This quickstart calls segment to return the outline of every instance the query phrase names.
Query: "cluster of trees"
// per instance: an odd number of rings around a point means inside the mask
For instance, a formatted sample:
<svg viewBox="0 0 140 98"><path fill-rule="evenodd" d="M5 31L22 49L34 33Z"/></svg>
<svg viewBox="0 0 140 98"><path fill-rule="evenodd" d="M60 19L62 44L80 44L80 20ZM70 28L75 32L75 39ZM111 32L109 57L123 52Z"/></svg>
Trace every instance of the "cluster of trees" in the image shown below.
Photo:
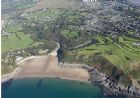
<svg viewBox="0 0 140 98"><path fill-rule="evenodd" d="M32 39L36 40L34 41L38 41L51 40L56 41L60 43L62 47L69 47L69 48L73 47L79 43L87 40L86 36L88 36L88 34L86 34L86 32L80 30L80 26L83 25L84 17L80 12L70 11L66 10L66 11L59 16L59 17L54 20L46 22L42 22L33 20L31 20L21 17L21 19L20 19L23 23L22 27L24 32L32 34L31 35ZM64 35L62 32L63 30L67 30L71 32L74 31L79 35L77 36L72 39L65 36ZM47 25L47 28L44 27ZM76 43L73 41L77 41Z"/></svg>
<svg viewBox="0 0 140 98"><path fill-rule="evenodd" d="M94 8L90 6L82 6L83 10L78 10L74 11L70 10L65 10L59 17L54 20L48 21L46 24L46 22L35 21L33 20L31 21L25 18L23 20L23 18L21 19L25 22L23 25L23 30L28 33L31 33L32 40L33 39L38 41L43 40L52 40L56 41L60 43L62 47L69 49L71 49L80 44L84 43L88 40L93 39L93 36L96 35L108 36L116 43L118 43L118 38L123 35L132 37L139 38L140 36L139 31L140 33L140 17L139 19L140 12L138 8L134 6L130 5L123 5L116 6L118 5L113 3L115 2L109 3L101 2L100 5L95 8ZM75 32L79 35L73 38L69 38L67 37L62 33L64 30L73 31L77 31ZM132 31L134 32L134 34L130 34L127 32ZM47 29L45 27L47 23ZM119 7L119 9L116 8Z"/></svg>

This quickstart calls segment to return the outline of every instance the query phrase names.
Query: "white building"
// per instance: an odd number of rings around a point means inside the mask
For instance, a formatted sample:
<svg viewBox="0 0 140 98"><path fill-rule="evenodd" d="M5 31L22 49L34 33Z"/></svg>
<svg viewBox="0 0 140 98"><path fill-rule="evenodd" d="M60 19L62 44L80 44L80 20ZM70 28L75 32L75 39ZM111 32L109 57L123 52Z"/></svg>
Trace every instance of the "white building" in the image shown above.
<svg viewBox="0 0 140 98"><path fill-rule="evenodd" d="M98 1L96 0L83 0L83 2L95 1Z"/></svg>
<svg viewBox="0 0 140 98"><path fill-rule="evenodd" d="M140 46L140 42L134 42L136 43L131 43L136 46Z"/></svg>
<svg viewBox="0 0 140 98"><path fill-rule="evenodd" d="M128 2L130 0L109 0L111 1L124 2ZM94 2L99 0L83 0L83 2L87 2L94 1ZM105 0L100 0L103 1Z"/></svg>

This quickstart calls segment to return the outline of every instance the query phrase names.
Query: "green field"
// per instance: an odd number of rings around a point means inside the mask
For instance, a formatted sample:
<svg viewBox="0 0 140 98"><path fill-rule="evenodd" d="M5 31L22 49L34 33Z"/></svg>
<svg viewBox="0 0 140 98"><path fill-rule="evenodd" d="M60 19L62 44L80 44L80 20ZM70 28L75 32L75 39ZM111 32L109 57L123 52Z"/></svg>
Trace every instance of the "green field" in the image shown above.
<svg viewBox="0 0 140 98"><path fill-rule="evenodd" d="M2 64L1 69L1 73L2 75L5 74L12 72L17 66L13 65L10 65L10 66L6 64Z"/></svg>
<svg viewBox="0 0 140 98"><path fill-rule="evenodd" d="M136 47L132 45L132 43L137 41L139 40L126 38L127 39L129 40L123 41L122 40L121 44L117 43L118 44L105 44L104 45L102 40L101 42L102 44L94 44L87 47L81 48L83 49L76 50L77 52L77 54L82 55L93 55L99 53L104 57L108 59L108 60L119 68L125 71L126 72L128 72L134 69L135 69L133 65L131 64L133 63L137 63L135 62L139 63L140 59L140 47ZM125 36L124 38L125 40Z"/></svg>
<svg viewBox="0 0 140 98"><path fill-rule="evenodd" d="M84 63L93 66L99 66L102 72L107 73L111 73L114 67L121 69L126 76L131 75L135 79L140 79L140 46L136 46L132 43L140 42L140 41L132 36L138 33L132 30L127 32L128 34L117 35L118 40L113 39L112 35L108 35L104 36L102 33L91 31L85 30L81 30L81 27L86 27L87 17L91 12L78 10L74 11L79 7L76 4L75 0L59 0L58 2L54 2L57 0L41 0L38 2L33 2L29 4L25 4L20 3L14 4L17 8L12 9L14 13L17 10L24 12L20 14L18 13L15 14L5 13L7 22L4 30L5 31L11 34L7 36L2 36L2 53L7 52L11 50L16 50L16 49L32 47L33 50L35 50L34 46L37 46L45 43L45 47L50 50L54 49L55 45L54 44L46 42L51 40L60 41L62 42L62 50L64 53L62 61L72 63ZM92 44L76 49L73 47L84 43L89 40L96 40ZM15 68L9 68L14 66L9 66L4 63L1 70L5 73ZM8 5L5 10L14 7ZM38 49L43 49L40 45ZM18 21L19 16L21 20ZM22 33L26 31L26 34ZM32 40L30 35L32 35ZM133 37L134 38L130 38L130 36Z"/></svg>
<svg viewBox="0 0 140 98"><path fill-rule="evenodd" d="M40 10L46 8L56 8L69 9L76 9L80 6L78 5L77 5L75 0L69 0L71 1L65 0L39 0L39 2L32 7L25 10L25 12L28 12Z"/></svg>
<svg viewBox="0 0 140 98"><path fill-rule="evenodd" d="M39 42L35 42L30 38L30 31L27 31L29 34L25 34L22 32L26 32L22 30L24 29L28 29L23 27L22 27L24 23L25 22L21 20L21 22L17 20L13 20L13 19L11 20L7 20L9 21L3 20L5 21L4 30L4 31L9 33L11 35L3 36L2 37L2 52L6 52L10 50L13 50L21 48L26 48L30 46L36 46L41 43ZM38 23L42 23L43 22L44 24L44 20L46 16L47 17L46 19L52 20L56 18L65 11L61 9L45 9L47 10L42 10L31 12L33 13L28 13L24 16L23 17L27 19L28 19L27 25L28 23L30 26L34 23L32 22L35 21ZM45 28L47 28L49 23L45 21ZM33 30L31 33L34 32Z"/></svg>
<svg viewBox="0 0 140 98"><path fill-rule="evenodd" d="M2 49L2 53L3 52L15 49L24 48L28 47L28 46L32 45L33 41L34 42L30 37L30 35L22 33L23 32L18 32L17 34L13 33L12 33L8 36L2 36L2 47L1 45Z"/></svg>
<svg viewBox="0 0 140 98"><path fill-rule="evenodd" d="M21 30L22 30L21 24L13 20L9 20L11 21L7 21L5 28L5 31L11 33L17 32Z"/></svg>
<svg viewBox="0 0 140 98"><path fill-rule="evenodd" d="M78 32L76 31L63 30L62 29L61 34L68 38L74 38L78 36Z"/></svg>
<svg viewBox="0 0 140 98"><path fill-rule="evenodd" d="M111 65L108 63L107 62L103 68L103 69L106 73L108 69L109 72L111 70L109 70L113 64L115 66L119 69L123 70L123 72L129 75L133 75L131 76L135 78L135 79L139 79L140 77L139 78L140 66L139 68L140 60L140 46L134 46L133 43L136 42L140 41L140 40L127 37L123 37L123 36L119 38L119 42L117 43L111 43L113 42L111 38L107 37L98 36L94 37L98 42L88 46L86 46L82 48L75 50L67 52L65 52L64 61L68 62L72 62L79 63L79 62L96 65L97 64L103 63L104 60L110 62L112 65L110 67L107 65ZM105 41L108 40L107 42Z"/></svg>
<svg viewBox="0 0 140 98"><path fill-rule="evenodd" d="M15 33L10 33L10 35L6 36L2 36L2 40L0 41L2 41L1 45L2 53L9 52L11 50L15 50L23 48L21 49L23 49L31 47L37 47L37 46L45 43L41 42L36 42L31 39L29 34L25 34L22 32L19 32ZM2 57L2 61L1 65L2 63L1 69L2 67L2 74L6 74L11 72L13 71L15 67L17 67L14 61L13 60L12 56L7 58L8 57L3 56L5 57ZM8 60L8 62L5 62L5 60Z"/></svg>
<svg viewBox="0 0 140 98"><path fill-rule="evenodd" d="M47 9L45 10L35 11L31 13L28 13L26 16L26 18L33 18L33 19L37 18L46 17L46 16L51 18L55 18L63 12L63 10L57 9Z"/></svg>

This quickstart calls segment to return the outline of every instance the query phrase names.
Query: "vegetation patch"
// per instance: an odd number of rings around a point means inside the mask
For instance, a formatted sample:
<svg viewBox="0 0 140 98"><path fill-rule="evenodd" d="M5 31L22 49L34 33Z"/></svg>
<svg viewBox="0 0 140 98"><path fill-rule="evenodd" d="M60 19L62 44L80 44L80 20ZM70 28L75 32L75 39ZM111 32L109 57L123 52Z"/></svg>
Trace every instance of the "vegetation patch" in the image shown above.
<svg viewBox="0 0 140 98"><path fill-rule="evenodd" d="M63 30L61 32L65 37L72 38L76 38L78 36L78 32L76 31Z"/></svg>
<svg viewBox="0 0 140 98"><path fill-rule="evenodd" d="M114 67L115 66L119 69L123 71L125 74L130 75L132 74L132 77L136 74L135 78L139 79L139 74L137 70L136 72L136 67L131 63L134 62L139 62L140 58L140 53L139 49L140 47L136 47L132 44L135 42L140 41L136 39L123 37L119 38L119 42L117 43L111 43L113 42L110 38L106 37L96 36L98 37L94 37L99 41L97 43L87 46L84 47L76 50L74 50L71 52L65 52L64 61L71 62L83 63L98 67L103 72L110 74L111 74L112 70ZM126 78L125 79L120 81L129 80ZM105 39L109 39L107 41L107 43ZM137 63L134 65L139 64ZM72 58L69 58L70 57Z"/></svg>
<svg viewBox="0 0 140 98"><path fill-rule="evenodd" d="M15 33L10 33L10 35L6 36L2 36L2 52L3 52L15 49L24 48L28 47L28 46L32 45L33 41L34 42L30 37L30 35L25 34L22 32L19 32Z"/></svg>

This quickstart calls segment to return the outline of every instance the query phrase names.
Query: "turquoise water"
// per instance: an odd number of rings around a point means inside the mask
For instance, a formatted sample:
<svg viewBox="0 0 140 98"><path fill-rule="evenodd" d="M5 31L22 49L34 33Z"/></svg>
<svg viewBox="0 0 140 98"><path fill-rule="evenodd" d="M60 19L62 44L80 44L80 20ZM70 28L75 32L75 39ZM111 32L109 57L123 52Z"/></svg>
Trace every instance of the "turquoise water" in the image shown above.
<svg viewBox="0 0 140 98"><path fill-rule="evenodd" d="M26 78L24 79L20 79L14 80L8 83L2 85L2 98L126 98L121 96L116 97L112 96L108 97L102 95L102 91L99 87L91 85L92 84L82 82L66 80L59 79L53 78L47 78L43 79L39 78Z"/></svg>

